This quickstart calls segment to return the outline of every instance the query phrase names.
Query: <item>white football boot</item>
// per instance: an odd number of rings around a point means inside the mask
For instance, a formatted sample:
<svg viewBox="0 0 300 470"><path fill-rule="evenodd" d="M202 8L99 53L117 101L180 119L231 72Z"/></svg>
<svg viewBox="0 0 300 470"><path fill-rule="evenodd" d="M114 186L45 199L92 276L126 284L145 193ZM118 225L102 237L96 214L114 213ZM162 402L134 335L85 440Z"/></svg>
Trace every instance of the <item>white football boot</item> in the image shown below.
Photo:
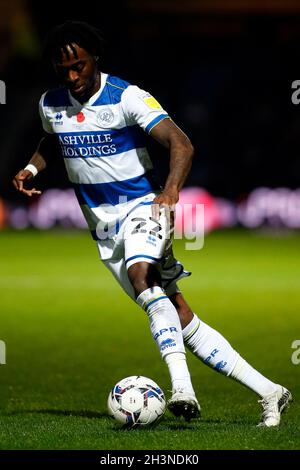
<svg viewBox="0 0 300 470"><path fill-rule="evenodd" d="M292 400L292 396L290 392L285 388L279 385L278 386L278 390L266 396L261 400L257 401L262 404L263 410L261 421L258 425L260 427L267 427L278 426L280 422L281 417L281 413L287 408Z"/></svg>
<svg viewBox="0 0 300 470"><path fill-rule="evenodd" d="M185 392L183 389L177 389L172 392L172 396L168 403L168 408L176 417L181 416L188 422L192 419L200 417L200 413L201 409L197 399L195 395L190 393Z"/></svg>

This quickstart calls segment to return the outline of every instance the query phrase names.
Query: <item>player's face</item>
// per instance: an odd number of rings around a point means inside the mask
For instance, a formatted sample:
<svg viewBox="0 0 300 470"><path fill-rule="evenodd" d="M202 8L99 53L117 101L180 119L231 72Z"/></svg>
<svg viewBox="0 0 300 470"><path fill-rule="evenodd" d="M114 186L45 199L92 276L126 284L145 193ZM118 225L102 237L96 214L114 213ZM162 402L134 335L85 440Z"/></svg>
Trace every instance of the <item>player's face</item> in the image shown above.
<svg viewBox="0 0 300 470"><path fill-rule="evenodd" d="M83 49L76 44L66 45L66 47L62 51L61 57L59 61L54 62L54 67L58 76L63 84L69 89L74 98L83 103L89 99L100 87L100 75L97 66L96 58Z"/></svg>

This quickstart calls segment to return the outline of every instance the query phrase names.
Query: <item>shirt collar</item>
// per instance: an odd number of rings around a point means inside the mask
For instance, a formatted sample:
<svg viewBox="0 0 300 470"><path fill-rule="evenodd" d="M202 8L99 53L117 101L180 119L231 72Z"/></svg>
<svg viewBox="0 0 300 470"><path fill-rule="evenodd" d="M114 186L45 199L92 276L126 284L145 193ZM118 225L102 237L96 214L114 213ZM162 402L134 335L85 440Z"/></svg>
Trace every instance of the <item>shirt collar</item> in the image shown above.
<svg viewBox="0 0 300 470"><path fill-rule="evenodd" d="M81 103L74 98L70 91L69 89L68 91L68 95L72 105L80 107L92 105L99 97L101 94L105 86L108 75L102 72L100 72L101 76L101 82L99 90L93 95L89 98L89 100L83 103Z"/></svg>

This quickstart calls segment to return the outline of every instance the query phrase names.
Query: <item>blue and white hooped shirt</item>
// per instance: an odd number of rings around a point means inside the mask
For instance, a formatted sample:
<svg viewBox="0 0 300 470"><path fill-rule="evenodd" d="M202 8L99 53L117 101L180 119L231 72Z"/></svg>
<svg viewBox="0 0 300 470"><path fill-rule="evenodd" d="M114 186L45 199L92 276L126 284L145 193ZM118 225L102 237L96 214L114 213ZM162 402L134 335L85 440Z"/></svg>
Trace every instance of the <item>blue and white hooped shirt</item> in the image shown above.
<svg viewBox="0 0 300 470"><path fill-rule="evenodd" d="M145 145L145 131L149 133L154 126L164 119L169 117L167 113L149 93L116 77L101 73L101 88L86 103L80 104L65 87L51 90L43 94L40 100L39 108L44 130L48 133L57 134L69 179L73 185L79 203L93 236L97 239L95 228L103 212L99 208L105 205L114 206L117 214L120 202L132 201L158 189L152 177L152 164Z"/></svg>

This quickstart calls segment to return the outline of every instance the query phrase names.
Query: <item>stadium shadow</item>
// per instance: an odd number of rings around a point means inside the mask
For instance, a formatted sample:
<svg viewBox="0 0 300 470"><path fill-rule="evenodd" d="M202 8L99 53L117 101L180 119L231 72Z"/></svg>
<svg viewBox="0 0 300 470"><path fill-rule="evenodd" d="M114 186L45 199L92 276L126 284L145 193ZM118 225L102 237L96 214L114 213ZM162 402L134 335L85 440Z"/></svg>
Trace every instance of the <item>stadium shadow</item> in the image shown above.
<svg viewBox="0 0 300 470"><path fill-rule="evenodd" d="M50 414L59 416L82 417L88 418L90 419L108 417L107 413L102 413L94 411L82 410L66 410L44 409L36 410L38 409L33 409L31 410L19 410L8 413L7 412L7 416L11 416L21 414Z"/></svg>
<svg viewBox="0 0 300 470"><path fill-rule="evenodd" d="M188 429L191 430L198 428L197 423L199 426L199 421L195 422L189 422L189 423L184 421L178 422L172 422L168 421L167 423L164 421L162 421L158 424L161 424L162 426L166 423L169 430L177 431L184 430ZM161 430L165 431L165 429L163 429Z"/></svg>
<svg viewBox="0 0 300 470"><path fill-rule="evenodd" d="M212 419L210 418L206 419L202 418L200 420L192 421L190 423L182 421L180 422L172 422L168 423L168 428L172 428L170 429L174 430L193 429L193 427L197 427L198 430L200 425L202 424L207 426L222 425L228 426L229 425L239 425L244 426L245 424L249 424L249 425L253 424L253 422L250 418L247 420L244 418L237 418L230 421L230 422L226 420L219 418Z"/></svg>

